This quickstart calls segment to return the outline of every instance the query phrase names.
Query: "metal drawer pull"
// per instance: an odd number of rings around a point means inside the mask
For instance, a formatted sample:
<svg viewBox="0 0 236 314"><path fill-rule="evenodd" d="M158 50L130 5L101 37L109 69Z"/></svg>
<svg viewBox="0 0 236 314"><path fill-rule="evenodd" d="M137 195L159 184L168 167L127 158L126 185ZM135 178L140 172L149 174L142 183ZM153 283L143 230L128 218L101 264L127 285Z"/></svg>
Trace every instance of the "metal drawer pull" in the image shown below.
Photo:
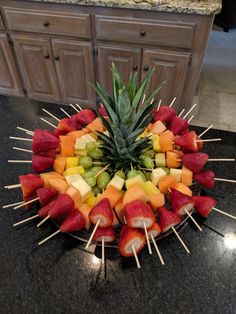
<svg viewBox="0 0 236 314"><path fill-rule="evenodd" d="M148 71L149 70L149 66L147 65L145 65L143 69L144 71Z"/></svg>
<svg viewBox="0 0 236 314"><path fill-rule="evenodd" d="M133 71L137 71L138 67L137 65L133 65Z"/></svg>
<svg viewBox="0 0 236 314"><path fill-rule="evenodd" d="M142 36L142 37L146 35L146 31L145 30L141 30L140 32L140 36Z"/></svg>
<svg viewBox="0 0 236 314"><path fill-rule="evenodd" d="M58 56L54 58L56 59L54 60L59 61L60 59L60 57Z"/></svg>
<svg viewBox="0 0 236 314"><path fill-rule="evenodd" d="M47 27L51 24L49 22L45 20L43 24L46 28Z"/></svg>
<svg viewBox="0 0 236 314"><path fill-rule="evenodd" d="M45 59L49 59L50 57L50 55L45 55L44 57Z"/></svg>

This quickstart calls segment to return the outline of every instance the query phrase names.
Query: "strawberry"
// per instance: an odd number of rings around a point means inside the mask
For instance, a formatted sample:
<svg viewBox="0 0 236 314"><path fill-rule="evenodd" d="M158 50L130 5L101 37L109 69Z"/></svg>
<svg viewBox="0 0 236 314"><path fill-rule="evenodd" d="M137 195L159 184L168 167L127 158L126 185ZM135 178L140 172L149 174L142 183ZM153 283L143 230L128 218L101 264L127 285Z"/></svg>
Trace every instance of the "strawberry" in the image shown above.
<svg viewBox="0 0 236 314"><path fill-rule="evenodd" d="M38 212L39 217L43 219L44 218L48 215L49 210L52 208L54 208L54 206L56 202L56 200L55 200L53 201L52 201L45 206L42 207Z"/></svg>
<svg viewBox="0 0 236 314"><path fill-rule="evenodd" d="M42 187L44 183L44 182L40 177L40 176L33 174L26 174L28 175L23 175L19 176L19 180L21 185L23 196L26 197L28 196L37 190L37 189Z"/></svg>
<svg viewBox="0 0 236 314"><path fill-rule="evenodd" d="M104 240L104 242L110 242L114 241L115 237L115 232L113 228L114 227L110 227L104 228L98 227L94 235L94 238L92 238L96 241L102 241L102 237Z"/></svg>
<svg viewBox="0 0 236 314"><path fill-rule="evenodd" d="M171 201L171 207L174 213L175 213L181 216L186 215L186 209L188 212L194 207L195 203L191 197L175 189L171 189L170 199Z"/></svg>
<svg viewBox="0 0 236 314"><path fill-rule="evenodd" d="M164 207L162 207L157 210L158 211L159 223L161 230L163 233L167 231L176 225L178 225L181 221L180 216L175 213L171 211Z"/></svg>
<svg viewBox="0 0 236 314"><path fill-rule="evenodd" d="M103 105L100 105L98 109L99 114L102 116L107 117L108 115L106 109Z"/></svg>
<svg viewBox="0 0 236 314"><path fill-rule="evenodd" d="M39 188L39 190L38 188L36 192L37 194L38 199L39 197L39 201L42 206L45 206L47 204L58 194L56 190L52 188Z"/></svg>
<svg viewBox="0 0 236 314"><path fill-rule="evenodd" d="M155 238L161 233L161 229L158 223L156 221L150 229L149 227L147 231L150 239L152 234L153 238Z"/></svg>
<svg viewBox="0 0 236 314"><path fill-rule="evenodd" d="M210 213L215 205L216 205L217 201L212 198L213 197L207 196L194 196L192 197L195 202L195 208L197 212L197 213L206 218L207 218Z"/></svg>
<svg viewBox="0 0 236 314"><path fill-rule="evenodd" d="M75 131L76 129L76 127L73 118L71 121L71 118L64 118L63 120L62 118L58 124L57 128L63 131L64 132L69 133L67 132Z"/></svg>
<svg viewBox="0 0 236 314"><path fill-rule="evenodd" d="M197 137L198 143L197 141L198 151L200 151L203 147L203 143L200 137L198 135Z"/></svg>
<svg viewBox="0 0 236 314"><path fill-rule="evenodd" d="M50 150L46 152L41 152L37 155L48 157L52 157L55 158L57 153L57 150L55 149L51 149L53 150Z"/></svg>
<svg viewBox="0 0 236 314"><path fill-rule="evenodd" d="M153 120L155 122L159 120L163 122L170 122L176 115L176 111L170 107L168 106L161 106L159 110L155 112Z"/></svg>
<svg viewBox="0 0 236 314"><path fill-rule="evenodd" d="M77 130L81 130L83 128L83 124L77 119L77 114L73 115L69 118L68 124L72 126L75 126L73 127Z"/></svg>
<svg viewBox="0 0 236 314"><path fill-rule="evenodd" d="M184 154L182 161L183 165L195 173L199 173L206 163L209 157L208 154L204 153L192 153L188 154Z"/></svg>
<svg viewBox="0 0 236 314"><path fill-rule="evenodd" d="M142 250L145 245L145 237L144 233L143 233L137 229L131 228L126 225L124 225L121 230L119 235L118 244L120 252L122 256L129 257L134 255L133 252L132 245L134 246L136 253L138 253Z"/></svg>
<svg viewBox="0 0 236 314"><path fill-rule="evenodd" d="M187 129L189 125L188 122L180 117L177 116L173 118L169 124L169 130L173 132L175 136L176 135L183 133L186 129Z"/></svg>
<svg viewBox="0 0 236 314"><path fill-rule="evenodd" d="M90 123L96 118L96 114L90 109L85 109L81 110L78 114L77 112L76 117L77 121L78 121L82 124L86 124L86 125Z"/></svg>
<svg viewBox="0 0 236 314"><path fill-rule="evenodd" d="M32 146L32 150L34 154L37 154L41 152L46 152L50 150L55 149L59 146L59 141L57 137L51 132L46 130L35 130L34 133Z"/></svg>
<svg viewBox="0 0 236 314"><path fill-rule="evenodd" d="M55 219L67 216L74 210L75 206L73 199L68 195L66 194L60 194L55 201L54 206L48 211L48 215L49 215L51 219Z"/></svg>
<svg viewBox="0 0 236 314"><path fill-rule="evenodd" d="M53 132L53 134L57 137L59 137L61 135L66 135L68 132L67 131L62 129L56 128Z"/></svg>
<svg viewBox="0 0 236 314"><path fill-rule="evenodd" d="M193 179L200 183L203 186L210 189L214 188L215 184L215 173L213 171L209 170L206 170L201 172L197 174L195 174L193 175Z"/></svg>
<svg viewBox="0 0 236 314"><path fill-rule="evenodd" d="M195 132L196 131L188 131L190 132L186 132L185 134L178 137L174 140L175 145L179 146L191 152L197 152L198 150L198 146L196 140L197 136Z"/></svg>
<svg viewBox="0 0 236 314"><path fill-rule="evenodd" d="M155 216L150 206L147 204L138 200L135 200L125 205L125 216L127 221L127 225L130 227L137 228L144 228L144 221L145 223L147 228L151 228L155 221Z"/></svg>
<svg viewBox="0 0 236 314"><path fill-rule="evenodd" d="M68 215L60 226L60 231L64 233L75 232L80 230L84 228L85 224L85 221L82 214L76 209L75 209Z"/></svg>
<svg viewBox="0 0 236 314"><path fill-rule="evenodd" d="M32 167L35 172L39 173L44 171L52 167L53 167L55 158L51 157L47 157L39 155L33 154L32 161Z"/></svg>
<svg viewBox="0 0 236 314"><path fill-rule="evenodd" d="M113 213L111 207L110 202L108 198L105 198L103 199L93 207L89 213L89 217L92 223L95 225L100 218L99 226L103 228L109 227L112 225L113 221Z"/></svg>
<svg viewBox="0 0 236 314"><path fill-rule="evenodd" d="M36 198L37 198L37 194L35 193L31 194L29 196L23 197L25 203L26 202L30 201L32 200ZM25 205L25 206L27 210L31 210L33 207L34 206L34 202L30 203Z"/></svg>

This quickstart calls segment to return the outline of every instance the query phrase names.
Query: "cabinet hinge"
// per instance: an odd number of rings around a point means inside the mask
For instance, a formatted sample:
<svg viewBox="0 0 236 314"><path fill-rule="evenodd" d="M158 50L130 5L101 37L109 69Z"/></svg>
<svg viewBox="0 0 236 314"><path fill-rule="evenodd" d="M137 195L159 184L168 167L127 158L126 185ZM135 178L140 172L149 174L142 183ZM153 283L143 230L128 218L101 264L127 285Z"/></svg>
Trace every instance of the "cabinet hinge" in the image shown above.
<svg viewBox="0 0 236 314"><path fill-rule="evenodd" d="M27 96L28 96L27 90L24 88L23 91L26 97Z"/></svg>
<svg viewBox="0 0 236 314"><path fill-rule="evenodd" d="M11 46L14 46L14 43L12 39L10 38L9 37L8 41Z"/></svg>
<svg viewBox="0 0 236 314"><path fill-rule="evenodd" d="M98 48L96 47L95 46L93 52L94 56L96 56L97 58L98 54Z"/></svg>
<svg viewBox="0 0 236 314"><path fill-rule="evenodd" d="M192 65L192 56L190 56L189 61L189 65L188 63L189 67Z"/></svg>

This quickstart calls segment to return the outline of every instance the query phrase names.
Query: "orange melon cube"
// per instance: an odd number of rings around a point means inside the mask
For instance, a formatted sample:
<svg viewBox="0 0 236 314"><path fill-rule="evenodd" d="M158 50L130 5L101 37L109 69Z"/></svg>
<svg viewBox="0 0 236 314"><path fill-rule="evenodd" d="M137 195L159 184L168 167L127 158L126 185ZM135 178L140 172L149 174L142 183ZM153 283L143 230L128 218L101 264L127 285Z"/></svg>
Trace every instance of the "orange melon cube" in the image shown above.
<svg viewBox="0 0 236 314"><path fill-rule="evenodd" d="M169 188L170 189L173 188L175 185L176 187L177 181L175 177L171 175L166 175L168 176L165 176L161 178L160 179L158 185L159 183L159 189L161 193L167 193Z"/></svg>
<svg viewBox="0 0 236 314"><path fill-rule="evenodd" d="M67 182L63 179L51 176L52 177L48 177L48 187L54 188L59 194L63 194L67 192L68 186Z"/></svg>
<svg viewBox="0 0 236 314"><path fill-rule="evenodd" d="M168 151L166 154L166 160L168 169L169 168L176 168L180 166L180 162L178 161L179 157L177 153L175 152Z"/></svg>
<svg viewBox="0 0 236 314"><path fill-rule="evenodd" d="M124 225L124 214L125 216L124 208L123 199L122 199L116 204L114 209L121 223L122 222Z"/></svg>
<svg viewBox="0 0 236 314"><path fill-rule="evenodd" d="M161 150L163 152L165 152L173 150L174 145L173 144L174 139L174 135L170 130L166 130L166 131L160 134L159 139Z"/></svg>
<svg viewBox="0 0 236 314"><path fill-rule="evenodd" d="M182 170L181 182L187 186L191 186L192 185L193 177L193 172L184 166L183 165Z"/></svg>
<svg viewBox="0 0 236 314"><path fill-rule="evenodd" d="M61 155L67 157L73 157L74 155L74 142L72 137L67 135L65 136L59 136L60 140L61 151Z"/></svg>
<svg viewBox="0 0 236 314"><path fill-rule="evenodd" d="M159 135L165 131L166 130L166 126L165 125L162 121L159 120L154 123L153 124L150 130L150 132L154 133L152 134L157 134Z"/></svg>
<svg viewBox="0 0 236 314"><path fill-rule="evenodd" d="M58 178L63 179L63 176L57 172L53 171L52 172L42 173L41 172L40 177L43 179L44 183L44 187L46 188L50 187L49 184L48 179L53 177L54 178Z"/></svg>
<svg viewBox="0 0 236 314"><path fill-rule="evenodd" d="M101 131L101 132L105 131L105 128L100 118L98 116L97 118L92 121L92 122L87 125L87 128L92 132Z"/></svg>
<svg viewBox="0 0 236 314"><path fill-rule="evenodd" d="M118 202L123 197L123 193L112 186L108 186L104 192L100 195L98 199L99 201L104 198L108 198L110 202L112 208L116 207L115 206Z"/></svg>
<svg viewBox="0 0 236 314"><path fill-rule="evenodd" d="M73 131L68 133L67 136L69 136L73 139L74 145L75 143L77 138L79 138L86 134L90 132L90 130L86 128L84 128L81 130Z"/></svg>
<svg viewBox="0 0 236 314"><path fill-rule="evenodd" d="M114 209L112 210L113 214L113 221L112 226L119 225L119 220L118 220L116 215L114 211Z"/></svg>
<svg viewBox="0 0 236 314"><path fill-rule="evenodd" d="M154 210L156 210L161 207L164 206L165 202L165 198L164 194L160 193L158 194L154 193L156 194L150 194L149 197L149 202L150 202L153 209Z"/></svg>
<svg viewBox="0 0 236 314"><path fill-rule="evenodd" d="M125 205L130 202L136 200L143 201L141 202L146 202L148 201L148 197L146 192L145 192L144 188L139 185L135 185L131 187L125 192L125 194L123 200L123 204Z"/></svg>
<svg viewBox="0 0 236 314"><path fill-rule="evenodd" d="M79 209L82 204L82 198L80 192L72 186L69 186L66 192L66 194L70 196L73 200L75 204L75 208Z"/></svg>
<svg viewBox="0 0 236 314"><path fill-rule="evenodd" d="M173 188L183 193L184 194L185 194L191 197L192 196L192 192L190 188L188 188L185 184L181 183L177 183L174 187L173 185Z"/></svg>
<svg viewBox="0 0 236 314"><path fill-rule="evenodd" d="M56 156L56 157L54 161L53 169L57 172L61 174L63 174L64 171L66 167L66 158L65 156L57 155Z"/></svg>
<svg viewBox="0 0 236 314"><path fill-rule="evenodd" d="M88 231L91 225L91 223L89 217L89 213L91 209L91 207L87 204L83 203L79 208L78 211L79 209L79 213L80 211L85 221L85 227Z"/></svg>

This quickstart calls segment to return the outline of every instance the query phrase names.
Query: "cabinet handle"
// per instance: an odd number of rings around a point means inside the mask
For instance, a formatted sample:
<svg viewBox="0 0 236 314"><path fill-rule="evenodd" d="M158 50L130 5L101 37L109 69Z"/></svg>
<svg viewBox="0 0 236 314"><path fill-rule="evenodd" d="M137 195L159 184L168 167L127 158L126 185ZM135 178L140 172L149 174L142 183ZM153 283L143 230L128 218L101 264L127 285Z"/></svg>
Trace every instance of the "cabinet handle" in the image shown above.
<svg viewBox="0 0 236 314"><path fill-rule="evenodd" d="M45 59L49 59L50 57L50 55L45 55L44 57Z"/></svg>
<svg viewBox="0 0 236 314"><path fill-rule="evenodd" d="M48 27L50 24L46 19L43 24L45 27Z"/></svg>
<svg viewBox="0 0 236 314"><path fill-rule="evenodd" d="M148 71L149 70L149 66L147 65L145 65L143 69L144 71Z"/></svg>
<svg viewBox="0 0 236 314"><path fill-rule="evenodd" d="M137 71L138 67L137 65L133 65L133 71Z"/></svg>
<svg viewBox="0 0 236 314"><path fill-rule="evenodd" d="M144 37L146 35L146 31L145 30L141 30L140 32L140 36Z"/></svg>
<svg viewBox="0 0 236 314"><path fill-rule="evenodd" d="M59 61L60 60L60 56L58 56L54 58L56 59L54 60Z"/></svg>

